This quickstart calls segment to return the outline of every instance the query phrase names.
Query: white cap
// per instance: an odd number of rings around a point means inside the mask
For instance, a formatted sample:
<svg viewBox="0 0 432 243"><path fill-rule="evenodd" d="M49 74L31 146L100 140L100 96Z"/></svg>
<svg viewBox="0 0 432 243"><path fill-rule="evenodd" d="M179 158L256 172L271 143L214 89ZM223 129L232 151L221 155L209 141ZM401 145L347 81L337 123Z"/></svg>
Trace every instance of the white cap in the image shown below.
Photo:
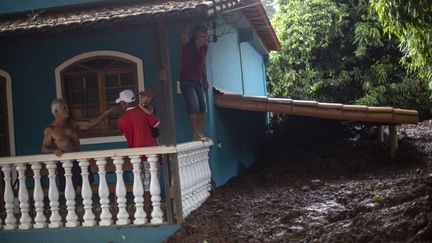
<svg viewBox="0 0 432 243"><path fill-rule="evenodd" d="M125 101L126 103L130 103L134 101L135 101L135 96L133 91L129 89L128 89L121 91L119 94L119 99L118 97L115 101L116 103L120 103L121 101Z"/></svg>

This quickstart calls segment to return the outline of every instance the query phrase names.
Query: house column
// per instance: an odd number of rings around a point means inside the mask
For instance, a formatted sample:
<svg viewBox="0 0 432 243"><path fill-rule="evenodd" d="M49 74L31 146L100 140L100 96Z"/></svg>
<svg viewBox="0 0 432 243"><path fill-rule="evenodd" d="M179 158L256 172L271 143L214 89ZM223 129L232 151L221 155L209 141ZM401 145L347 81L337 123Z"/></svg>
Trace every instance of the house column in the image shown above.
<svg viewBox="0 0 432 243"><path fill-rule="evenodd" d="M158 109L160 111L159 116L161 122L160 127L161 128L160 141L161 145L176 146L175 118L174 114L173 95L172 87L173 83L171 73L169 44L169 38L167 26L165 22L159 22L153 26L153 48L155 52L155 58L157 78L157 97L159 106ZM183 220L180 189L180 183L179 179L177 153L169 156L162 156L163 179L166 189L168 186L171 190L165 190L165 197L168 223L181 223ZM173 205L174 203L176 212L174 214ZM170 165L170 160L172 164L172 168Z"/></svg>
<svg viewBox="0 0 432 243"><path fill-rule="evenodd" d="M175 119L173 101L172 82L170 61L168 39L168 30L165 22L158 22L153 28L153 44L155 52L155 58L157 78L157 97L159 105L158 109L160 112L158 115L161 122L161 130L160 141L161 145L176 145Z"/></svg>

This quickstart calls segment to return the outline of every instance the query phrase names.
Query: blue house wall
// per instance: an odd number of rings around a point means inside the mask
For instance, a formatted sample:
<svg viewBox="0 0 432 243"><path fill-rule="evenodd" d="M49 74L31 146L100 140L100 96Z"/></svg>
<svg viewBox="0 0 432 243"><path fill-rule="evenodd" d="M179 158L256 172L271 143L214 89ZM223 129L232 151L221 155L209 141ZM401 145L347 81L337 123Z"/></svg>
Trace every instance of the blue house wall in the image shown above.
<svg viewBox="0 0 432 243"><path fill-rule="evenodd" d="M0 51L0 68L10 74L12 79L13 102L14 106L14 121L16 145L16 155L38 154L40 151L44 128L53 120L50 109L50 101L56 98L55 75L55 68L68 59L85 52L100 50L107 50L124 52L142 59L144 63L144 80L146 88L155 88L155 74L154 55L152 47L152 37L150 29L144 29L100 34L93 36L86 36L62 38L50 38L35 40L29 43L6 42L1 44ZM126 147L125 142L112 144L83 145L82 150L104 149Z"/></svg>
<svg viewBox="0 0 432 243"><path fill-rule="evenodd" d="M243 94L253 96L265 96L267 95L265 75L265 69L263 56L248 42L243 42L245 43L241 43L241 56L242 64L243 84L244 90Z"/></svg>

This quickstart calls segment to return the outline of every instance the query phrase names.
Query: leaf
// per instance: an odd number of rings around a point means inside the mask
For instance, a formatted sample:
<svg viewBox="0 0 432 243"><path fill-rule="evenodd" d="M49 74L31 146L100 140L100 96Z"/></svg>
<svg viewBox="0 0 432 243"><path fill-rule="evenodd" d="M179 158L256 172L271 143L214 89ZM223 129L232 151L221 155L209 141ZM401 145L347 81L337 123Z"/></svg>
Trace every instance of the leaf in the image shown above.
<svg viewBox="0 0 432 243"><path fill-rule="evenodd" d="M384 196L380 195L374 195L372 199L372 202L380 202L384 200Z"/></svg>

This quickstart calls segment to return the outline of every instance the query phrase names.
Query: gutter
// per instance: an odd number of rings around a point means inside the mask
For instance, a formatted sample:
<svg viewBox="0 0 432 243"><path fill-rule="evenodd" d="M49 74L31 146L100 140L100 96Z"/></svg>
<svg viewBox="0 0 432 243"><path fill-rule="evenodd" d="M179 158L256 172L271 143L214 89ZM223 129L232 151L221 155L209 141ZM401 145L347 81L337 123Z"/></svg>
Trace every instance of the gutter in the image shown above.
<svg viewBox="0 0 432 243"><path fill-rule="evenodd" d="M215 105L219 107L243 110L263 112L271 112L292 115L313 117L338 120L362 121L395 124L417 124L419 119L417 110L411 110L388 107L378 107L358 105L348 105L337 103L323 103L315 101L295 100L284 98L271 98L264 96L247 96L236 94L229 94L216 92L214 96Z"/></svg>

